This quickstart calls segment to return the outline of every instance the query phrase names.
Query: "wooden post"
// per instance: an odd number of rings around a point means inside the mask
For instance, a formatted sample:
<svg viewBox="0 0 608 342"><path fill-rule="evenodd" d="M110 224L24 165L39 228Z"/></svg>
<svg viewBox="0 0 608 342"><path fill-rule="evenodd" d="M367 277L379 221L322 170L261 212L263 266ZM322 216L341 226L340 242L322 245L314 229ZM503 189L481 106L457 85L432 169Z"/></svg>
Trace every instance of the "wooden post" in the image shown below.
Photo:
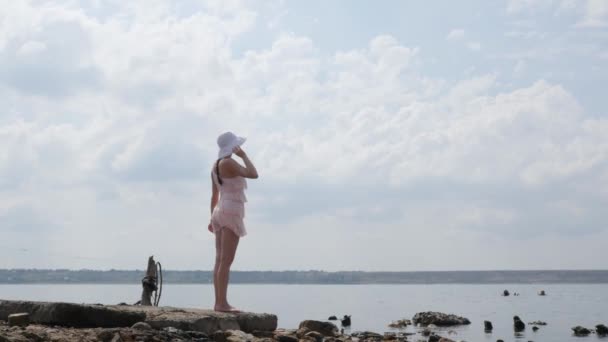
<svg viewBox="0 0 608 342"><path fill-rule="evenodd" d="M146 274L142 281L142 286L143 288L141 300L141 306L152 306L152 296L153 292L157 290L157 268L156 263L151 255L148 260L148 264Z"/></svg>

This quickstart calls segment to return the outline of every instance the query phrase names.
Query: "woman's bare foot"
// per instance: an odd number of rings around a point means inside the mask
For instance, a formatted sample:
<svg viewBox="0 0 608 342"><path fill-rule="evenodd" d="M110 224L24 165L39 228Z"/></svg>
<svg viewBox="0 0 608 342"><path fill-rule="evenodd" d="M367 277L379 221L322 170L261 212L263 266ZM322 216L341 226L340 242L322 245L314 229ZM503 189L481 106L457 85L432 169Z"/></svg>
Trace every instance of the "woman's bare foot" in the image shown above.
<svg viewBox="0 0 608 342"><path fill-rule="evenodd" d="M214 308L214 311L232 313L239 313L243 311L229 305L222 306L218 305L217 304Z"/></svg>

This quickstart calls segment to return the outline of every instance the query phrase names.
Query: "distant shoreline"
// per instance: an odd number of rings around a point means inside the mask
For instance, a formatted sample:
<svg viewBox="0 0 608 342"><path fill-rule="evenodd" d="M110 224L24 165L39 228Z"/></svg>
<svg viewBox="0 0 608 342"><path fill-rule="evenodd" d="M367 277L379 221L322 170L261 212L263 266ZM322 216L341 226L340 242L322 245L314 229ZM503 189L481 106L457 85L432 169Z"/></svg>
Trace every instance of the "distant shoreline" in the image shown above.
<svg viewBox="0 0 608 342"><path fill-rule="evenodd" d="M486 284L604 284L608 283L608 270L532 270L528 271L442 271L380 272L343 271L339 272L311 271L232 271L231 276L231 284L245 284L326 285L413 284L463 284L467 285ZM144 274L143 270L70 270L62 269L54 270L32 269L0 269L0 284L139 284ZM212 271L180 271L164 270L163 275L164 284L212 284Z"/></svg>

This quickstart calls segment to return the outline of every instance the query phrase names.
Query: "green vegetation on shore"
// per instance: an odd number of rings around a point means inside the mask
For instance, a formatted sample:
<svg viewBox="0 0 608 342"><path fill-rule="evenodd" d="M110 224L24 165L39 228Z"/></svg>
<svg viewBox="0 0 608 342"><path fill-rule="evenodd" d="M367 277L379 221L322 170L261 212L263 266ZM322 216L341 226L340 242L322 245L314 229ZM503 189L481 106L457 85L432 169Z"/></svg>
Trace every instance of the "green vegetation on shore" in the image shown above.
<svg viewBox="0 0 608 342"><path fill-rule="evenodd" d="M231 283L254 284L443 284L491 284L514 283L608 283L608 270L544 270L522 271L440 271L418 272L370 272L350 271L334 272L316 271L232 271L231 276ZM71 283L140 283L145 271L137 270L77 270L57 269L53 270L31 269L0 269L0 284ZM164 270L163 275L164 283L212 283L212 271L178 271Z"/></svg>

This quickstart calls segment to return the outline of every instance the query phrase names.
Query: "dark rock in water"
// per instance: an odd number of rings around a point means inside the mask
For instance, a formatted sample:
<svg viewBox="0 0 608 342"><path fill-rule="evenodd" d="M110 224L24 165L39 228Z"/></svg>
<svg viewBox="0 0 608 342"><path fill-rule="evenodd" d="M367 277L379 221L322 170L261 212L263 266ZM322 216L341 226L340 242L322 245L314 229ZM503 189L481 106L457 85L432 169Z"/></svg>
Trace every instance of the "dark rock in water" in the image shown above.
<svg viewBox="0 0 608 342"><path fill-rule="evenodd" d="M514 330L517 331L521 331L525 330L525 324L518 316L514 316L513 318L514 322Z"/></svg>
<svg viewBox="0 0 608 342"><path fill-rule="evenodd" d="M484 330L487 332L491 332L493 330L493 326L491 322L489 321L484 321Z"/></svg>
<svg viewBox="0 0 608 342"><path fill-rule="evenodd" d="M338 332L337 326L329 322L324 322L312 320L305 320L300 323L299 330L305 328L311 331L315 331L320 333L325 336L336 336Z"/></svg>
<svg viewBox="0 0 608 342"><path fill-rule="evenodd" d="M499 339L495 342L505 342L501 339Z"/></svg>
<svg viewBox="0 0 608 342"><path fill-rule="evenodd" d="M360 332L356 332L350 335L353 337L357 337L360 341L367 341L371 340L378 341L383 340L384 336L374 332L367 331L364 331Z"/></svg>
<svg viewBox="0 0 608 342"><path fill-rule="evenodd" d="M458 316L452 314L448 314L437 312L419 312L421 313L416 313L412 320L415 324L427 325L432 324L439 326L444 326L467 325L471 322L466 318Z"/></svg>
<svg viewBox="0 0 608 342"><path fill-rule="evenodd" d="M337 317L334 315L333 315L329 317L328 320L337 320Z"/></svg>
<svg viewBox="0 0 608 342"><path fill-rule="evenodd" d="M538 329L539 330L538 326L533 326L532 329L535 333Z"/></svg>
<svg viewBox="0 0 608 342"><path fill-rule="evenodd" d="M454 341L448 338L433 334L429 337L428 342L454 342Z"/></svg>
<svg viewBox="0 0 608 342"><path fill-rule="evenodd" d="M608 328L606 325L602 324L598 324L597 326L596 324L596 332L598 335L603 336L608 335Z"/></svg>
<svg viewBox="0 0 608 342"><path fill-rule="evenodd" d="M547 323L542 321L535 321L527 323L530 325L536 325L543 326L547 325Z"/></svg>
<svg viewBox="0 0 608 342"><path fill-rule="evenodd" d="M430 336L432 332L428 328L424 328L426 329L423 329L420 333L424 336Z"/></svg>
<svg viewBox="0 0 608 342"><path fill-rule="evenodd" d="M509 296L510 295L509 291L505 289L503 292L503 296Z"/></svg>
<svg viewBox="0 0 608 342"><path fill-rule="evenodd" d="M341 320L342 327L343 326L347 327L351 326L351 316L349 315L344 315L344 316Z"/></svg>
<svg viewBox="0 0 608 342"><path fill-rule="evenodd" d="M584 327L580 326L577 326L572 328L573 331L576 336L586 336L590 334L591 332L590 330Z"/></svg>
<svg viewBox="0 0 608 342"><path fill-rule="evenodd" d="M539 292L539 296L545 296L546 294L544 290L542 290Z"/></svg>
<svg viewBox="0 0 608 342"><path fill-rule="evenodd" d="M394 321L389 324L388 326L391 328L396 328L400 329L402 328L406 328L407 326L412 324L410 320L406 319L402 319L400 320Z"/></svg>

